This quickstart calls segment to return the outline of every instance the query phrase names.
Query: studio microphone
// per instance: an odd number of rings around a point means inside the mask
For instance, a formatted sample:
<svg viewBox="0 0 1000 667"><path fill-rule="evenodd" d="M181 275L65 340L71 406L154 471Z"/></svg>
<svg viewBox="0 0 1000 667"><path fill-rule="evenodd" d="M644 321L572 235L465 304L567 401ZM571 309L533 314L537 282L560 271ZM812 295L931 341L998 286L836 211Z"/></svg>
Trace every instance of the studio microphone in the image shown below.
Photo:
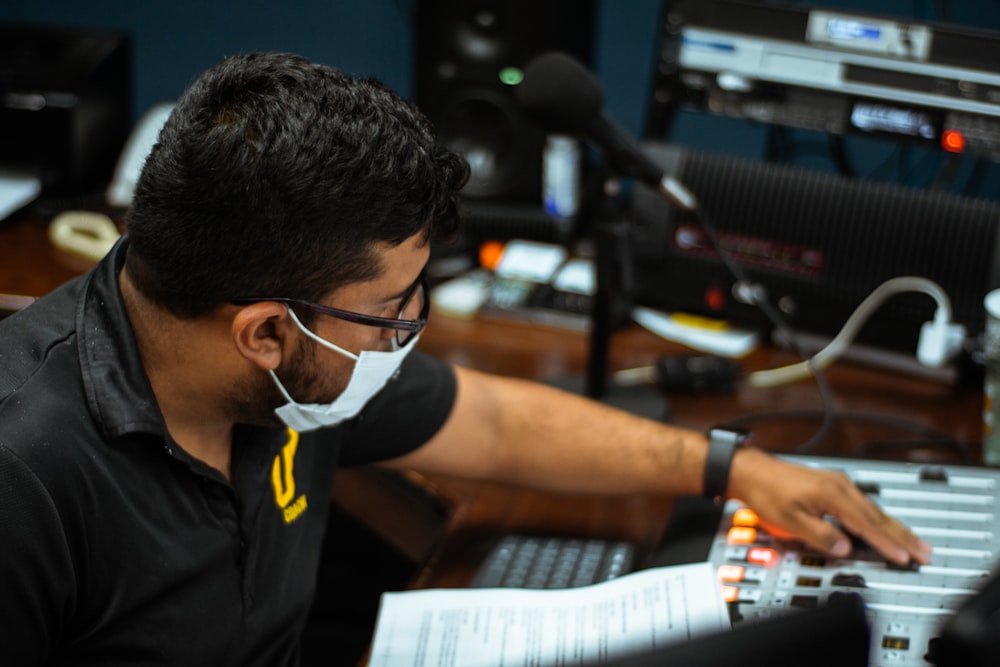
<svg viewBox="0 0 1000 667"><path fill-rule="evenodd" d="M523 80L517 88L517 98L525 112L548 131L580 137L601 151L607 161L622 175L638 179L657 191L674 205L685 212L697 213L699 206L696 196L678 180L665 174L662 168L657 165L603 113L604 96L602 87L593 74L580 62L563 52L548 52L537 57L525 67Z"/></svg>

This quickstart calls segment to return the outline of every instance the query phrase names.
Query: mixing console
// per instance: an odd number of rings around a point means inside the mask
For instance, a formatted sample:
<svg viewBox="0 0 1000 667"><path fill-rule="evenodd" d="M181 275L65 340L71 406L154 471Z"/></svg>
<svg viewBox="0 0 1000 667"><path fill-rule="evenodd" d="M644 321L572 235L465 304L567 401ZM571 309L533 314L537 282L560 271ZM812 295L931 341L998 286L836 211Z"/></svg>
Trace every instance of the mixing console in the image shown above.
<svg viewBox="0 0 1000 667"><path fill-rule="evenodd" d="M891 516L895 516L935 548L929 565L893 566L864 543L858 543L848 559L830 559L799 544L772 538L757 525L755 514L733 501L726 504L709 548L708 560L716 566L736 626L823 604L831 593L838 591L859 593L865 601L871 632L870 666L876 667L928 666L942 625L987 582L1000 555L1000 525L997 514L1000 495L1000 469L790 456L786 458L809 466L842 470Z"/></svg>

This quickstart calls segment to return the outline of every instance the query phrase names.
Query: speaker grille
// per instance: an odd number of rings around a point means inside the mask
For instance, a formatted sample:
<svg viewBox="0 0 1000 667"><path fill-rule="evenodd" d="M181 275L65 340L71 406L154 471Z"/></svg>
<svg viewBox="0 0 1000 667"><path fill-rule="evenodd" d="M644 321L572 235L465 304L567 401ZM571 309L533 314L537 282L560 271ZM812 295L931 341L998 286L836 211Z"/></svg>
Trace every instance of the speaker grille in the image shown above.
<svg viewBox="0 0 1000 667"><path fill-rule="evenodd" d="M772 302L784 306L789 324L801 330L833 336L865 297L886 279L904 275L922 276L938 282L950 296L956 317L974 333L981 331L984 318L981 300L992 284L1000 204L887 184L858 181L792 166L761 163L734 157L692 152L660 145L649 148L650 154L694 192L725 246L752 279L766 286ZM728 288L734 280L712 251L701 242L695 222L682 219L647 188L639 187L634 200L638 227L636 249L640 300L667 309L712 314L755 325L766 323L759 311L729 299L719 311L708 307L704 294L711 288ZM862 330L858 340L890 349L914 350L920 324L932 316L935 304L924 294L904 294L890 298Z"/></svg>

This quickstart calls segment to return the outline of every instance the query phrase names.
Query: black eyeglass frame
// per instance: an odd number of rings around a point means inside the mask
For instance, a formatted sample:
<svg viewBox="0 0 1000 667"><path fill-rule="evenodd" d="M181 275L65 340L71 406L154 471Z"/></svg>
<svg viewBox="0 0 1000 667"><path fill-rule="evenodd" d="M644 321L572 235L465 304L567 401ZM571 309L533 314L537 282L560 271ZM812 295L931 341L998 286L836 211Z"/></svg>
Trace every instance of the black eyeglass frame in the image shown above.
<svg viewBox="0 0 1000 667"><path fill-rule="evenodd" d="M245 305L262 302L275 302L294 307L298 307L349 322L410 334L401 339L399 333L395 336L400 347L405 346L420 332L425 328L430 308L430 301L426 276L422 273L408 291L402 295L401 314L421 287L424 293L424 301L418 319L412 320L374 316L298 299L283 297L241 297L230 299L229 302L234 305Z"/></svg>

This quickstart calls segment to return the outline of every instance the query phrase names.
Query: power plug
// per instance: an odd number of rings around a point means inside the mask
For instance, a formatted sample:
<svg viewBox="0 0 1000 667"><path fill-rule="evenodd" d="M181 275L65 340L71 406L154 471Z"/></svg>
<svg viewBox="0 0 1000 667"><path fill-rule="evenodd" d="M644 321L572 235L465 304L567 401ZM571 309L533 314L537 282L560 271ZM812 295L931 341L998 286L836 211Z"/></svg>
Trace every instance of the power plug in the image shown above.
<svg viewBox="0 0 1000 667"><path fill-rule="evenodd" d="M933 321L926 322L922 325L916 355L922 365L939 368L956 356L962 348L965 338L966 331L963 325L950 322L938 310Z"/></svg>

